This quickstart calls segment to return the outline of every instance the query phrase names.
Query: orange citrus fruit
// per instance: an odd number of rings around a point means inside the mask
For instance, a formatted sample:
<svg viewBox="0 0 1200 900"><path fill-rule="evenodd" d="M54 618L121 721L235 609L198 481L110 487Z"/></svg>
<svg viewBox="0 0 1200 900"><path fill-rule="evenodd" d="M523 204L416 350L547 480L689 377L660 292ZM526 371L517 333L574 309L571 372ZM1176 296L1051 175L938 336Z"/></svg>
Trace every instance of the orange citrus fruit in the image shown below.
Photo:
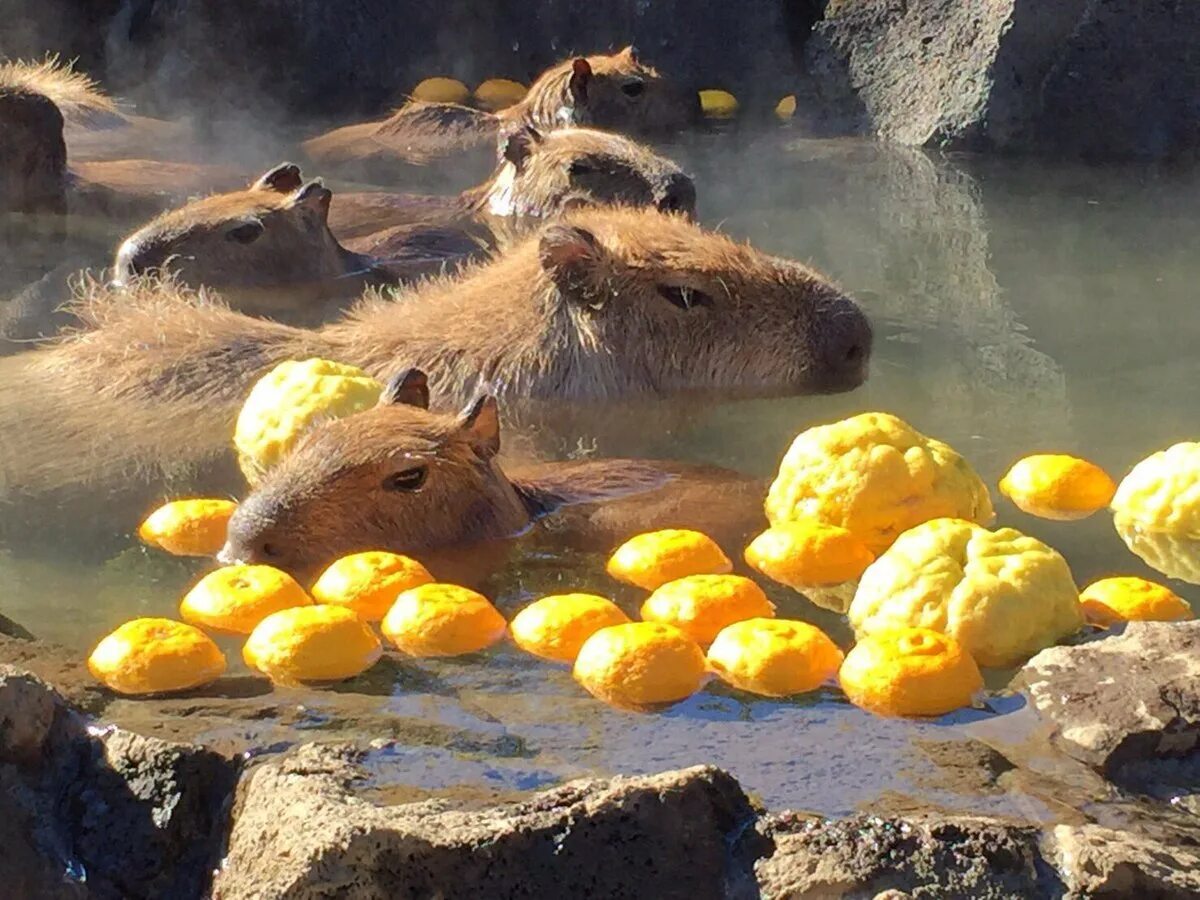
<svg viewBox="0 0 1200 900"><path fill-rule="evenodd" d="M795 94L790 94L783 97L777 104L774 109L775 116L782 121L786 121L790 120L795 116L797 109L797 100Z"/></svg>
<svg viewBox="0 0 1200 900"><path fill-rule="evenodd" d="M410 95L415 99L427 102L461 104L465 103L470 97L470 90L463 82L449 77L435 76L423 80L416 85Z"/></svg>
<svg viewBox="0 0 1200 900"><path fill-rule="evenodd" d="M237 564L223 567L207 574L185 595L180 604L180 616L191 624L229 633L248 634L266 617L280 610L312 604L312 600L300 585L287 573L266 565Z"/></svg>
<svg viewBox="0 0 1200 900"><path fill-rule="evenodd" d="M926 628L910 627L880 632L864 637L847 653L839 673L841 687L851 702L862 708L883 716L938 716L970 704L973 695L983 687L982 676L975 662L957 641L947 635Z"/></svg>
<svg viewBox="0 0 1200 900"><path fill-rule="evenodd" d="M836 674L843 660L843 653L823 631L805 622L767 618L754 618L730 624L718 634L707 653L708 667L725 681L736 688L761 695L781 697L811 691Z"/></svg>
<svg viewBox="0 0 1200 900"><path fill-rule="evenodd" d="M674 626L653 622L631 622L600 629L584 642L574 662L574 678L592 695L617 707L638 709L681 701L701 689L706 673L704 654L699 645Z"/></svg>
<svg viewBox="0 0 1200 900"><path fill-rule="evenodd" d="M607 564L607 572L618 580L649 590L654 590L663 584L685 576L699 574L722 574L732 571L732 563L718 545L708 536L696 531L684 529L669 529L637 535L625 542L612 555Z"/></svg>
<svg viewBox="0 0 1200 900"><path fill-rule="evenodd" d="M609 599L584 592L544 597L525 607L514 617L509 626L513 640L519 647L539 657L560 662L573 663L584 642L599 629L629 622L627 615Z"/></svg>
<svg viewBox="0 0 1200 900"><path fill-rule="evenodd" d="M501 78L493 78L486 80L476 87L473 95L477 105L483 109L494 112L507 108L521 101L526 95L528 90L525 85L512 80Z"/></svg>
<svg viewBox="0 0 1200 900"><path fill-rule="evenodd" d="M382 631L397 648L411 655L420 657L453 656L480 651L497 642L506 630L506 621L487 598L467 588L448 584L429 583L402 592L382 621Z"/></svg>
<svg viewBox="0 0 1200 900"><path fill-rule="evenodd" d="M1039 454L1026 457L1016 462L999 483L1000 491L1021 509L1029 514L1051 519L1068 520L1083 518L1107 506L1112 500L1117 485L1103 469L1089 461L1062 454Z"/></svg>
<svg viewBox="0 0 1200 900"><path fill-rule="evenodd" d="M193 626L163 618L138 618L122 625L100 641L88 658L88 669L95 678L117 693L134 695L187 690L209 683L222 675L227 664L224 655L211 638Z"/></svg>
<svg viewBox="0 0 1200 900"><path fill-rule="evenodd" d="M213 556L220 551L225 541L228 523L236 508L235 502L221 499L188 499L169 502L152 512L138 527L138 536L142 541L176 555L193 556Z"/></svg>
<svg viewBox="0 0 1200 900"><path fill-rule="evenodd" d="M251 632L243 647L243 658L247 665L282 683L337 681L355 677L373 665L383 653L380 640L367 624L346 607L323 604L283 609L264 618Z"/></svg>
<svg viewBox="0 0 1200 900"><path fill-rule="evenodd" d="M739 103L736 97L730 92L719 89L706 89L698 91L702 112L706 117L718 119L727 119L733 117L738 113Z"/></svg>
<svg viewBox="0 0 1200 900"><path fill-rule="evenodd" d="M311 588L312 597L317 603L344 605L367 621L381 621L402 591L434 581L433 577L422 564L406 556L384 551L367 551L349 555L334 562L323 572Z"/></svg>
<svg viewBox="0 0 1200 900"><path fill-rule="evenodd" d="M1194 618L1194 613L1187 602L1165 586L1132 576L1106 578L1093 582L1082 591L1080 597L1085 618L1091 623L1105 627L1124 621L1178 621Z"/></svg>
<svg viewBox="0 0 1200 900"><path fill-rule="evenodd" d="M779 523L769 528L756 537L745 550L745 559L750 566L778 582L798 590L808 587L837 585L858 579L875 557L864 543L845 528L812 520Z"/></svg>
<svg viewBox="0 0 1200 900"><path fill-rule="evenodd" d="M641 607L641 619L674 625L692 639L702 644L709 644L723 628L735 622L758 617L774 617L774 606L756 583L745 577L734 575L694 575L668 582L653 592Z"/></svg>

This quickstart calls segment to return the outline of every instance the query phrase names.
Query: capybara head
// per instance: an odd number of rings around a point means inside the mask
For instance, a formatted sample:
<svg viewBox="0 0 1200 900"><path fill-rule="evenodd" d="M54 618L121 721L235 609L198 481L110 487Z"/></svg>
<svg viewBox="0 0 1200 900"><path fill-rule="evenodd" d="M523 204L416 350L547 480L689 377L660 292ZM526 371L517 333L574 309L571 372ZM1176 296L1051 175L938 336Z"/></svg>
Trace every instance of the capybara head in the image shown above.
<svg viewBox="0 0 1200 900"><path fill-rule="evenodd" d="M375 409L316 425L239 506L229 524L221 561L261 562L301 574L345 554L374 548L414 553L516 534L531 521L531 510L495 462L501 443L496 399L482 396L457 416L428 412L429 395L424 373L410 369L390 380Z"/></svg>
<svg viewBox="0 0 1200 900"><path fill-rule="evenodd" d="M318 180L303 182L299 168L286 162L272 169L244 190L201 198L155 218L128 237L119 247L114 264L114 282L118 285L149 272L168 272L188 286L215 288L235 306L253 310L271 311L358 292L362 286L351 277L362 273L368 262L341 247L328 228L327 221L332 193Z"/></svg>
<svg viewBox="0 0 1200 900"><path fill-rule="evenodd" d="M31 213L44 212L61 213L66 211L66 149L63 132L64 124L61 112L49 98L41 94L6 86L0 81L0 212L10 211Z"/></svg>
<svg viewBox="0 0 1200 900"><path fill-rule="evenodd" d="M603 203L636 206L654 206L662 210L694 216L696 195L693 181L676 163L621 135L584 128L562 128L544 133L525 123L500 137L500 166L487 183L467 193L470 200L479 208L499 216L550 216L573 206Z"/></svg>
<svg viewBox="0 0 1200 900"><path fill-rule="evenodd" d="M696 123L701 116L698 94L681 86L640 61L634 48L630 46L615 54L576 57L547 70L533 84L522 102L500 113L503 118L521 117L543 127L574 125L587 125L629 133L653 135L677 131Z"/></svg>

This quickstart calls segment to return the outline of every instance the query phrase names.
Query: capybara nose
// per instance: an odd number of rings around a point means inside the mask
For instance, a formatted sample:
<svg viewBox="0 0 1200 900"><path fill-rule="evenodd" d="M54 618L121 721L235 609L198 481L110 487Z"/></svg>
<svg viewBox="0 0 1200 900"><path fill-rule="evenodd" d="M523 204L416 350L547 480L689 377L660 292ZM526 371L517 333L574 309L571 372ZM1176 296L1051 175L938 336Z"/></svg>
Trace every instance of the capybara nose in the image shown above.
<svg viewBox="0 0 1200 900"><path fill-rule="evenodd" d="M854 302L846 298L840 298L824 311L826 326L822 330L820 354L822 364L818 376L818 385L821 390L831 393L853 390L866 380L873 339L873 332L868 318Z"/></svg>
<svg viewBox="0 0 1200 900"><path fill-rule="evenodd" d="M694 184L691 178L682 174L676 174L671 176L657 204L658 208L664 212L670 212L683 213L689 216L694 215L696 203L696 192Z"/></svg>

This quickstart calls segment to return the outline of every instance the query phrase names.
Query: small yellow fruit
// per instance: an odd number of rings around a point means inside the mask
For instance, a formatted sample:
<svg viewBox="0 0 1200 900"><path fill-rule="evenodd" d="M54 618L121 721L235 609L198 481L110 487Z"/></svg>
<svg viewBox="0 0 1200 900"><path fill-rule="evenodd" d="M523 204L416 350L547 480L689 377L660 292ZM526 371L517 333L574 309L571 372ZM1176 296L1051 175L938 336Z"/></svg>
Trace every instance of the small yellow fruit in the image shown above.
<svg viewBox="0 0 1200 900"><path fill-rule="evenodd" d="M706 674L705 659L702 649L678 629L666 624L649 622L634 622L602 628L586 640L576 658L573 671L576 681L595 697L617 707L637 710L682 701L700 689Z"/></svg>
<svg viewBox="0 0 1200 900"><path fill-rule="evenodd" d="M1089 461L1063 454L1039 454L1026 457L1014 464L999 483L1000 491L1022 510L1032 515L1059 520L1071 520L1083 518L1110 504L1117 485L1104 470Z"/></svg>
<svg viewBox="0 0 1200 900"><path fill-rule="evenodd" d="M761 588L752 580L738 575L694 575L671 581L655 590L644 603L641 609L642 620L666 623L675 626L691 639L701 644L710 644L723 628L736 622L757 617L769 618L774 616L774 607Z"/></svg>
<svg viewBox="0 0 1200 900"><path fill-rule="evenodd" d="M122 625L100 641L88 658L88 669L95 678L116 692L133 695L187 690L212 682L224 673L226 665L225 657L213 640L195 627L163 618L138 618Z"/></svg>
<svg viewBox="0 0 1200 900"><path fill-rule="evenodd" d="M275 612L289 608L311 605L312 600L300 585L287 573L266 565L237 564L223 567L207 574L185 595L180 604L180 616L191 624L227 633L248 634L264 619Z"/></svg>
<svg viewBox="0 0 1200 900"><path fill-rule="evenodd" d="M797 101L795 95L789 94L781 99L774 110L776 117L783 121L787 121L793 118L797 110Z"/></svg>
<svg viewBox="0 0 1200 900"><path fill-rule="evenodd" d="M732 118L738 112L739 104L735 96L729 92L718 89L706 89L698 92L702 111L706 117L720 119Z"/></svg>
<svg viewBox="0 0 1200 900"><path fill-rule="evenodd" d="M1200 442L1182 442L1151 455L1137 464L1121 482L1112 501L1112 509L1116 515L1143 528L1200 538Z"/></svg>
<svg viewBox="0 0 1200 900"><path fill-rule="evenodd" d="M406 556L384 551L368 551L353 554L337 560L326 569L312 586L312 597L317 603L341 605L351 609L366 621L381 621L400 593L411 588L435 581L422 564Z"/></svg>
<svg viewBox="0 0 1200 900"><path fill-rule="evenodd" d="M235 502L221 499L188 499L168 502L149 515L138 528L138 536L143 542L160 548L171 554L185 556L212 556L220 551L225 541L228 523L236 508Z"/></svg>
<svg viewBox="0 0 1200 900"><path fill-rule="evenodd" d="M382 393L383 385L358 368L320 359L290 360L279 364L255 383L240 412L235 426L234 443L242 472L252 486L287 454L302 435L320 420L346 416L374 406Z"/></svg>
<svg viewBox="0 0 1200 900"><path fill-rule="evenodd" d="M1080 594L1084 614L1088 621L1107 628L1121 621L1177 621L1195 618L1190 605L1167 587L1136 577L1126 576L1101 579L1087 586Z"/></svg>
<svg viewBox="0 0 1200 900"><path fill-rule="evenodd" d="M952 637L924 628L905 628L881 632L864 638L846 655L839 674L839 680L845 695L857 706L883 716L939 716L970 704L974 694L983 687L982 676L975 662Z"/></svg>
<svg viewBox="0 0 1200 900"><path fill-rule="evenodd" d="M756 537L746 549L744 557L750 566L778 582L802 591L807 587L830 586L856 580L875 558L870 550L847 529L813 520L802 520L772 526Z"/></svg>
<svg viewBox="0 0 1200 900"><path fill-rule="evenodd" d="M703 574L723 574L732 571L732 563L717 544L708 536L696 531L681 529L669 529L637 535L625 542L613 554L607 563L607 571L612 577L648 590L653 590L666 583L688 575Z"/></svg>
<svg viewBox="0 0 1200 900"><path fill-rule="evenodd" d="M413 89L410 96L414 99L427 102L461 104L466 103L470 96L470 91L466 85L459 80L447 77L436 76L424 79Z"/></svg>
<svg viewBox="0 0 1200 900"><path fill-rule="evenodd" d="M509 629L515 643L524 650L542 658L560 662L573 663L584 641L601 628L630 622L625 613L610 600L593 594L572 593L547 596L523 608L511 621Z"/></svg>
<svg viewBox="0 0 1200 900"><path fill-rule="evenodd" d="M281 610L266 617L251 632L243 647L243 658L247 665L279 683L320 682L338 681L355 677L370 668L379 658L382 652L380 640L366 623L344 606L310 605Z"/></svg>
<svg viewBox="0 0 1200 900"><path fill-rule="evenodd" d="M479 107L488 111L496 112L514 105L524 99L528 90L526 86L518 82L502 78L494 78L483 81L474 91L474 99Z"/></svg>
<svg viewBox="0 0 1200 900"><path fill-rule="evenodd" d="M1131 551L1153 569L1171 578L1200 585L1200 538L1147 528L1119 516L1114 518L1114 525L1119 536Z"/></svg>
<svg viewBox="0 0 1200 900"><path fill-rule="evenodd" d="M449 584L429 583L402 592L382 621L382 631L399 650L417 657L453 656L481 651L501 639L506 629L505 619L485 597L466 588Z"/></svg>
<svg viewBox="0 0 1200 900"><path fill-rule="evenodd" d="M735 623L722 630L709 648L707 659L709 667L725 681L736 688L761 695L782 697L814 690L837 673L843 659L843 653L823 631L803 621L756 618Z"/></svg>

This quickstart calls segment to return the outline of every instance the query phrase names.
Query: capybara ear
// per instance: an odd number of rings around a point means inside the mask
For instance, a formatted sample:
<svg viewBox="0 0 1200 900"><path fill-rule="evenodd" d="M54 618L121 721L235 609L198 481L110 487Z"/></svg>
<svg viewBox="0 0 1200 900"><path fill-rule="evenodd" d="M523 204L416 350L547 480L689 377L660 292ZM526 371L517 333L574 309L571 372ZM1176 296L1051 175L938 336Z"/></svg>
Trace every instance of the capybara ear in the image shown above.
<svg viewBox="0 0 1200 900"><path fill-rule="evenodd" d="M543 135L530 125L525 125L505 136L502 155L505 159L514 164L518 172L523 170L525 164L532 152L534 147L543 141Z"/></svg>
<svg viewBox="0 0 1200 900"><path fill-rule="evenodd" d="M491 459L500 451L500 427L498 403L493 395L483 395L476 399L460 416L460 430L467 438L481 459Z"/></svg>
<svg viewBox="0 0 1200 900"><path fill-rule="evenodd" d="M274 191L280 193L289 193L300 187L302 183L301 171L298 166L289 162L284 162L265 173L250 187L254 189Z"/></svg>
<svg viewBox="0 0 1200 900"><path fill-rule="evenodd" d="M587 60L580 56L572 61L572 71L568 85L572 97L576 105L583 106L587 104L588 96L588 87L593 75L591 67Z"/></svg>
<svg viewBox="0 0 1200 900"><path fill-rule="evenodd" d="M636 47L632 44L626 46L618 55L634 65L638 65L638 52Z"/></svg>
<svg viewBox="0 0 1200 900"><path fill-rule="evenodd" d="M430 395L425 373L415 368L409 368L395 375L387 383L379 398L378 406L401 404L425 409L429 409Z"/></svg>
<svg viewBox="0 0 1200 900"><path fill-rule="evenodd" d="M306 183L296 191L292 199L292 205L304 208L318 215L323 222L327 218L333 193L323 185L322 180L318 178Z"/></svg>
<svg viewBox="0 0 1200 900"><path fill-rule="evenodd" d="M560 289L569 293L584 286L588 271L598 263L601 251L592 233L580 227L561 223L556 223L545 227L539 241L539 257L543 268Z"/></svg>

